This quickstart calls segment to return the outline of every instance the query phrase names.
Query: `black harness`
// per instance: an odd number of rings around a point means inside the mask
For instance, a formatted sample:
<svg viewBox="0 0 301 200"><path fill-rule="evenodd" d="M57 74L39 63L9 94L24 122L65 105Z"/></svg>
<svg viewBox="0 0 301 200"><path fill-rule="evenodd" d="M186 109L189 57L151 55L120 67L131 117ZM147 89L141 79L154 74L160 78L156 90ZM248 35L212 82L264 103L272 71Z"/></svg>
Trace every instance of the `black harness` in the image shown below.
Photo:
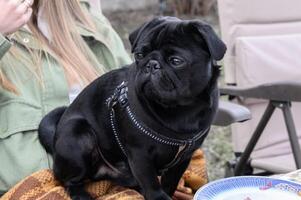
<svg viewBox="0 0 301 200"><path fill-rule="evenodd" d="M191 151L196 141L203 137L210 130L210 126L196 134L193 138L184 140L167 137L158 133L145 125L143 122L139 121L135 115L131 110L129 105L128 96L128 91L127 82L122 82L115 90L114 94L108 98L106 102L108 107L110 111L110 122L112 130L113 130L114 136L120 148L125 156L127 157L127 153L125 148L121 141L119 136L118 127L115 116L115 110L118 107L122 108L132 123L139 131L143 135L147 136L152 139L159 143L171 146L175 146L179 148L177 153L174 159L160 170L162 172L171 167L175 166L181 159L185 154Z"/></svg>

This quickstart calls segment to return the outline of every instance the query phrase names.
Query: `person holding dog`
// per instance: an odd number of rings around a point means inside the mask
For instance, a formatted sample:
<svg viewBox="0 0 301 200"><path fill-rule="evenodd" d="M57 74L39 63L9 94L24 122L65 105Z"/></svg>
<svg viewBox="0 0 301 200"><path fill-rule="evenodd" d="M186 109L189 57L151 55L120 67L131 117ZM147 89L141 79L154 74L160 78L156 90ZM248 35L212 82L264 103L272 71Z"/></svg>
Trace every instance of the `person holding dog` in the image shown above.
<svg viewBox="0 0 301 200"><path fill-rule="evenodd" d="M56 107L69 104L71 98L95 78L112 69L130 63L131 60L126 52L121 40L103 15L93 16L88 12L89 6L88 1L63 0L0 0L0 56L1 60L0 67L0 150L1 165L0 170L0 195L23 178L40 169L51 167L51 159L40 144L37 137L37 130L41 117Z"/></svg>
<svg viewBox="0 0 301 200"><path fill-rule="evenodd" d="M37 132L38 125L43 116L55 108L64 105L68 105L83 88L97 77L114 68L129 64L131 60L125 50L121 40L108 21L100 12L96 17L89 12L89 4L87 0L76 1L72 0L0 0L0 132L0 196L2 195L22 179L39 170L52 167L52 158L46 152L39 142ZM192 197L178 191L178 199L189 199Z"/></svg>

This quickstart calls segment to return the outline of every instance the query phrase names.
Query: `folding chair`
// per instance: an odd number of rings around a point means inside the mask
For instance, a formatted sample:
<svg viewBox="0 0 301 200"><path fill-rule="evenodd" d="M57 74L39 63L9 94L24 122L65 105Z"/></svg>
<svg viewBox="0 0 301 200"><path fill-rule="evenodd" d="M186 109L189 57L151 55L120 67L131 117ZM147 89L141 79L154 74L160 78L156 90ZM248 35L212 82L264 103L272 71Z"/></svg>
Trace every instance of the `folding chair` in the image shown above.
<svg viewBox="0 0 301 200"><path fill-rule="evenodd" d="M220 91L221 93L236 97L236 101L249 108L252 114L252 119L244 123L232 125L232 135L233 147L237 160L228 163L227 176L260 173L268 174L279 173L286 173L301 167L301 153L299 145L301 138L301 104L296 102L301 102L301 82L301 63L300 59L301 51L301 0L295 0L251 0L218 0L218 5L222 36L228 47L228 51L224 60L225 80L228 86Z"/></svg>

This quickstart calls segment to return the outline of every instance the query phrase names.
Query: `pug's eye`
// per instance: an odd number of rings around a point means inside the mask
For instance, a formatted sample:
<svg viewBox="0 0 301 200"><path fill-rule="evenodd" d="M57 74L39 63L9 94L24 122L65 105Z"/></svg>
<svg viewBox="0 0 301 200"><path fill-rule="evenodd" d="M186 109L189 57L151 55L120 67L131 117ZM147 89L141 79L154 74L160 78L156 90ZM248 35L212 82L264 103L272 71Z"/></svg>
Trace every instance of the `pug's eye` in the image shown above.
<svg viewBox="0 0 301 200"><path fill-rule="evenodd" d="M183 64L184 64L184 60L180 59L182 58L176 57L170 57L169 59L169 63L172 65L177 67Z"/></svg>
<svg viewBox="0 0 301 200"><path fill-rule="evenodd" d="M135 53L134 56L136 61L138 61L144 58L144 54L139 52L140 53Z"/></svg>

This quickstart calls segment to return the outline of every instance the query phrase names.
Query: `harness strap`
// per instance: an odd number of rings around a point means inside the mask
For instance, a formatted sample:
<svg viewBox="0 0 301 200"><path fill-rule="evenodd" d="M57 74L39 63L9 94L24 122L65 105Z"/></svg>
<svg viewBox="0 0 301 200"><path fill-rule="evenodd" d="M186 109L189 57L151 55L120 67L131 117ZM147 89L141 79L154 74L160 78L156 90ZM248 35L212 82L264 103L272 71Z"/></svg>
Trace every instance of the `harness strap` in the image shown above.
<svg viewBox="0 0 301 200"><path fill-rule="evenodd" d="M118 132L118 128L115 117L115 112L114 108L118 105L124 110L129 118L132 122L134 126L138 129L140 133L147 136L160 143L171 146L175 146L179 147L178 151L175 157L171 162L164 166L164 168L159 171L164 171L176 165L181 159L190 149L190 148L194 146L194 143L208 132L210 127L206 128L207 129L201 131L192 138L185 140L170 138L160 134L151 129L138 120L130 108L127 95L128 88L126 82L122 82L115 90L114 94L106 101L107 105L110 110L110 121L114 136L120 148L125 156L127 157L126 149L124 147L120 139Z"/></svg>

